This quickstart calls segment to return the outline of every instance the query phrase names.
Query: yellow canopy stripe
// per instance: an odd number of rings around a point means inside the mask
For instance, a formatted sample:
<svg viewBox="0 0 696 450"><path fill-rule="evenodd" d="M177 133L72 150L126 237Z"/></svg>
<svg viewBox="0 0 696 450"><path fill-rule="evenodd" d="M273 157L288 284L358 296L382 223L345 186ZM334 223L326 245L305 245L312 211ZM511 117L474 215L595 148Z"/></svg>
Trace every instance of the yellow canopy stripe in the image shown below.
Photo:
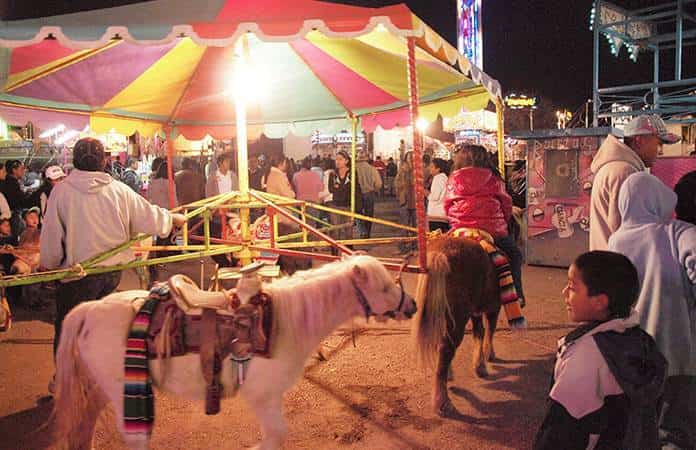
<svg viewBox="0 0 696 450"><path fill-rule="evenodd" d="M126 110L130 112L143 113L169 117L177 104L206 49L194 43L187 37L150 67L141 75L106 104L104 109Z"/></svg>

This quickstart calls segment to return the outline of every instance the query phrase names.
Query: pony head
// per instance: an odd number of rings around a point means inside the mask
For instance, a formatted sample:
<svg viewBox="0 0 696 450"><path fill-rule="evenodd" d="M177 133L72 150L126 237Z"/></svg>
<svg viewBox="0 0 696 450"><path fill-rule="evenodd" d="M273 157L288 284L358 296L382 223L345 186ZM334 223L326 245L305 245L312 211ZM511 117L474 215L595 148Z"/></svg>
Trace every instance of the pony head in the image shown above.
<svg viewBox="0 0 696 450"><path fill-rule="evenodd" d="M349 275L359 303L366 317L375 316L378 320L392 318L399 320L411 318L416 313L416 304L413 298L405 292L399 278L393 279L385 267L375 258L365 255L357 255L346 260L350 267Z"/></svg>

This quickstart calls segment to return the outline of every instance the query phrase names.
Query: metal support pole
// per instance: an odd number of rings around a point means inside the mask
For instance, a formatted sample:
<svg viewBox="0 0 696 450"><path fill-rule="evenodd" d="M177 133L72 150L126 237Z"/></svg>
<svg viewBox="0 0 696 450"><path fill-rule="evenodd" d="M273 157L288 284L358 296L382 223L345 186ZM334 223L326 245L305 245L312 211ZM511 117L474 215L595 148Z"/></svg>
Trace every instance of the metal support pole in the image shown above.
<svg viewBox="0 0 696 450"><path fill-rule="evenodd" d="M307 223L306 205L304 204L302 205L301 206L301 218L303 222ZM302 230L303 236L303 242L308 242L308 231L305 229Z"/></svg>
<svg viewBox="0 0 696 450"><path fill-rule="evenodd" d="M170 131L167 135L167 157L168 171L168 193L169 205L170 209L176 208L176 190L174 176L173 166L174 144L174 133Z"/></svg>
<svg viewBox="0 0 696 450"><path fill-rule="evenodd" d="M660 78L660 51L659 46L655 46L654 49L653 77L654 87L652 88L653 96L653 109L658 109L660 102L660 95L658 85Z"/></svg>
<svg viewBox="0 0 696 450"><path fill-rule="evenodd" d="M601 7L601 0L597 0L595 4L595 13L593 27L593 127L598 127L599 110L600 106L599 99L599 69L600 57L599 52L600 48L599 43L600 34L599 29L601 25L600 15Z"/></svg>
<svg viewBox="0 0 696 450"><path fill-rule="evenodd" d="M413 146L414 150L413 157L414 184L419 256L419 265L424 270L427 266L427 247L426 237L427 223L425 215L423 170L421 140L419 138L419 133L416 125L418 117L419 100L418 85L415 51L415 37L408 37L408 61L407 68L408 72L410 117L413 134Z"/></svg>
<svg viewBox="0 0 696 450"><path fill-rule="evenodd" d="M499 170L502 177L505 178L505 149L504 144L505 140L504 133L504 104L500 98L496 98L495 103L496 108L497 126L497 138L498 156L498 160Z"/></svg>
<svg viewBox="0 0 696 450"><path fill-rule="evenodd" d="M189 245L189 228L188 224L188 220L183 224L182 231L182 237L184 247ZM183 214L187 215L188 213L188 209L185 209Z"/></svg>
<svg viewBox="0 0 696 450"><path fill-rule="evenodd" d="M683 39L683 17L684 13L683 8L683 0L677 0L677 11L676 34L676 43L675 66L675 80L681 80L682 76L682 61Z"/></svg>
<svg viewBox="0 0 696 450"><path fill-rule="evenodd" d="M203 218L204 222L203 226L204 230L204 242L205 248L207 251L210 247L210 222L211 214L210 210L206 209L203 213Z"/></svg>
<svg viewBox="0 0 696 450"><path fill-rule="evenodd" d="M357 123L358 119L355 117L351 117L352 134L351 153L351 172L350 176L351 180L351 213L355 213L356 197L355 199L357 182L356 173L356 163L357 155L356 157L357 143Z"/></svg>
<svg viewBox="0 0 696 450"><path fill-rule="evenodd" d="M588 99L585 103L585 128L589 128L589 103L592 101Z"/></svg>
<svg viewBox="0 0 696 450"><path fill-rule="evenodd" d="M530 131L533 131L534 129L533 112L534 110L530 106L529 111L529 117L530 127Z"/></svg>

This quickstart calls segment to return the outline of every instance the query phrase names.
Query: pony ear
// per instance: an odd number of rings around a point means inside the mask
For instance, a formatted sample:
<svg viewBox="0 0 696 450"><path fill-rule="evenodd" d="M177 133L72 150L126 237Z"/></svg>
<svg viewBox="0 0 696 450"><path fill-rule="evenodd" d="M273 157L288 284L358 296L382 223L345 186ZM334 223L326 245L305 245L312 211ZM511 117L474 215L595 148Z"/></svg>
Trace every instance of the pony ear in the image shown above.
<svg viewBox="0 0 696 450"><path fill-rule="evenodd" d="M358 265L354 265L352 270L354 275L358 281L366 281L367 279L367 275L366 271L359 266Z"/></svg>

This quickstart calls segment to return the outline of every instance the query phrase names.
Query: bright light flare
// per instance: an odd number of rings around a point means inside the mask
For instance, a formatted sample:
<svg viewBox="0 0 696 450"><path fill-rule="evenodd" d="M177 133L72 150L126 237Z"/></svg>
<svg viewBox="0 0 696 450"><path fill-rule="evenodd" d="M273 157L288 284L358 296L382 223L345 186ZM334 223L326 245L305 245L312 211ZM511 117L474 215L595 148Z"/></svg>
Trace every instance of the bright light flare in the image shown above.
<svg viewBox="0 0 696 450"><path fill-rule="evenodd" d="M269 85L265 70L256 64L252 64L247 61L244 61L239 64L237 64L228 85L227 92L233 99L241 100L249 103L262 101L267 96Z"/></svg>
<svg viewBox="0 0 696 450"><path fill-rule="evenodd" d="M79 132L75 130L67 130L61 137L55 140L55 145L60 145L64 144L70 140L71 139L78 136Z"/></svg>
<svg viewBox="0 0 696 450"><path fill-rule="evenodd" d="M60 125L45 131L39 135L40 140L41 139L45 139L51 136L57 135L59 133L65 131L66 127L65 125L61 124Z"/></svg>
<svg viewBox="0 0 696 450"><path fill-rule="evenodd" d="M416 122L416 128L422 133L424 133L427 129L429 125L429 123L426 118L420 117L419 117Z"/></svg>

